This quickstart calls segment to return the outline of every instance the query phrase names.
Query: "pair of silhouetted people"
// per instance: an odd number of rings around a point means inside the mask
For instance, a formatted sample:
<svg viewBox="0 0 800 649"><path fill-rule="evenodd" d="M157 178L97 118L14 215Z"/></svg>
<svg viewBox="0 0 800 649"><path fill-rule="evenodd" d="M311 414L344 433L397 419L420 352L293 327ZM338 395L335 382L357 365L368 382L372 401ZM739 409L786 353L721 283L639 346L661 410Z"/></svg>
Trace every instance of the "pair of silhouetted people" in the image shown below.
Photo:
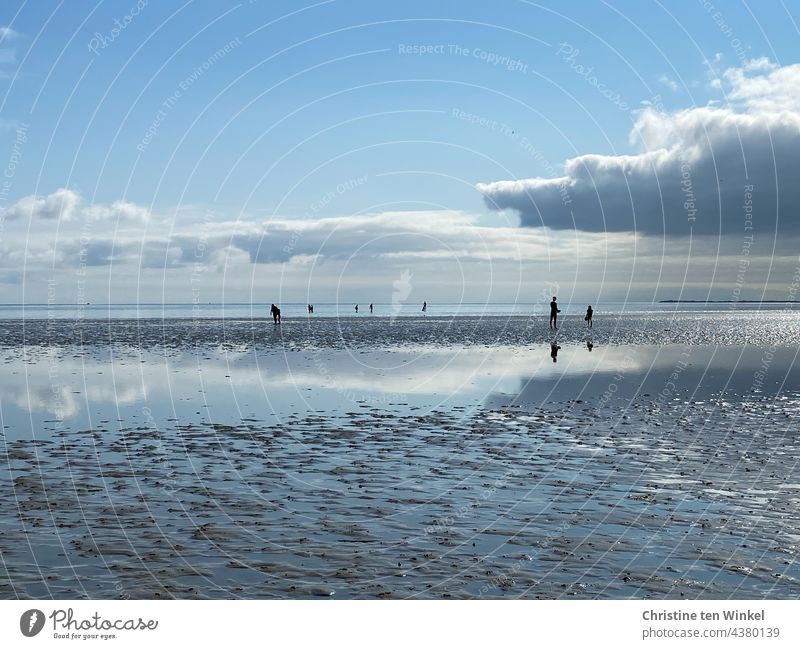
<svg viewBox="0 0 800 649"><path fill-rule="evenodd" d="M550 328L558 329L557 322L558 315L561 311L558 308L556 296L553 296L552 302L550 304ZM589 305L586 312L585 319L588 328L592 328L593 309L591 305Z"/></svg>
<svg viewBox="0 0 800 649"><path fill-rule="evenodd" d="M281 312L279 308L275 304L271 304L270 312L273 318L275 324L280 324L281 320Z"/></svg>
<svg viewBox="0 0 800 649"><path fill-rule="evenodd" d="M550 355L554 363L558 362L557 361L558 352L561 348L555 340L551 342L551 346ZM587 339L586 344L588 351L591 352L594 346L591 339Z"/></svg>
<svg viewBox="0 0 800 649"><path fill-rule="evenodd" d="M313 314L314 312L314 308L312 304L308 304L307 307L308 312L309 314Z"/></svg>

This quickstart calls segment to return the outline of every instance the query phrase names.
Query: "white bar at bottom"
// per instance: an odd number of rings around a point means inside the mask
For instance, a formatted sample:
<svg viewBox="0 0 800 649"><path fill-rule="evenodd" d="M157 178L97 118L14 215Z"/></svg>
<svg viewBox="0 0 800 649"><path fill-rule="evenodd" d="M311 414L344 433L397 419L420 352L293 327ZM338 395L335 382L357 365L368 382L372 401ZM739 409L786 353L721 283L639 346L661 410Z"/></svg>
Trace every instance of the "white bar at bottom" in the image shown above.
<svg viewBox="0 0 800 649"><path fill-rule="evenodd" d="M96 643L114 647L316 647L352 649L362 647L523 647L632 647L663 646L800 647L800 604L791 601L501 601L54 601L19 600L0 602L0 647L92 646ZM21 629L35 630L42 616L45 622L37 634L28 638Z"/></svg>

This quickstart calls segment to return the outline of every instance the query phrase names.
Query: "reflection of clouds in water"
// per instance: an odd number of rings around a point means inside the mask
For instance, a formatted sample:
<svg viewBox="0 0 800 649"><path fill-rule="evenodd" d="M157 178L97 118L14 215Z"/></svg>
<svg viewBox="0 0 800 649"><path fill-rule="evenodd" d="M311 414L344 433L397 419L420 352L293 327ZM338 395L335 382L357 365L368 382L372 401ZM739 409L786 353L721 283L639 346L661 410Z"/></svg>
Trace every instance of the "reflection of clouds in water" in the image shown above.
<svg viewBox="0 0 800 649"><path fill-rule="evenodd" d="M335 409L343 400L380 398L406 402L406 397L420 396L484 398L494 393L516 394L538 399L544 394L568 398L601 392L613 381L621 392L640 389L657 393L681 367L670 395L677 390L695 389L701 380L707 390L728 385L747 391L754 386L754 373L762 364L763 350L737 347L631 346L595 346L591 354L584 344L565 344L559 353L558 363L552 363L550 343L521 348L517 346L443 346L425 345L387 348L355 354L347 350L286 351L255 355L252 349L206 349L169 356L144 353L129 359L115 354L113 363L100 357L59 358L55 375L49 358L26 362L16 358L7 361L0 383L0 404L12 403L26 411L49 413L59 418L75 417L82 409L104 404L126 406L153 401L162 403L242 400L269 401L272 406L292 402L297 395L329 395L326 407ZM793 354L775 354L763 388L772 390L793 384L788 378Z"/></svg>
<svg viewBox="0 0 800 649"><path fill-rule="evenodd" d="M171 395L173 399L195 396L201 384L199 380L187 380L188 376L197 375L198 365L202 370L202 387L229 385L232 379L235 383L257 383L261 378L257 368L246 369L227 379L230 368L228 364L237 360L221 357L208 360L187 354L179 357L166 359L162 356L142 353L135 362L110 361L88 356L83 360L62 357L58 359L55 372L49 358L25 362L20 359L9 360L0 379L0 402L12 403L29 412L47 412L59 418L68 418L77 414L84 404L111 403L117 406L126 406L146 401L148 397Z"/></svg>
<svg viewBox="0 0 800 649"><path fill-rule="evenodd" d="M563 402L578 398L599 405L610 405L620 398L628 401L641 398L649 400L654 407L662 407L669 401L693 402L701 404L706 400L725 396L734 400L750 398L754 395L785 394L788 399L797 399L796 386L800 384L800 367L795 362L798 352L793 348L748 346L682 345L653 346L644 345L612 348L606 348L602 360L590 369L592 363L586 364L587 358L597 355L577 346L568 346L558 355L558 367L565 360L573 365L568 371L532 372L525 377L518 393L513 395L492 395L499 397L486 400L489 407L504 407L511 396L516 406L538 406L549 401ZM583 372L575 363L585 366Z"/></svg>
<svg viewBox="0 0 800 649"><path fill-rule="evenodd" d="M419 346L388 349L372 355L359 356L358 361L341 353L333 362L330 355L325 357L331 369L330 373L319 373L312 367L293 368L287 376L272 377L298 387L334 387L355 392L371 392L445 395L459 393L480 393L489 390L506 389L517 390L523 377L572 373L580 374L599 371L615 371L627 353L620 347L606 347L584 357L577 354L559 368L552 368L549 345L538 345L527 348L508 346L455 348L451 347ZM382 361L386 368L378 367Z"/></svg>
<svg viewBox="0 0 800 649"><path fill-rule="evenodd" d="M138 370L133 367L122 367L115 365L113 383L110 377L110 363L84 362L68 359L59 359L56 373L49 362L25 362L17 360L6 363L5 370L0 377L0 403L12 403L29 412L47 412L59 418L73 417L85 402L110 402L119 405L129 405L145 399L145 388Z"/></svg>
<svg viewBox="0 0 800 649"><path fill-rule="evenodd" d="M132 405L149 399L198 400L200 392L215 394L224 389L234 392L268 391L276 398L309 389L325 389L367 395L482 395L494 390L516 390L524 377L591 373L601 371L615 371L625 358L630 362L630 351L617 347L605 347L590 354L573 353L555 368L550 361L549 346L536 345L525 349L513 346L485 347L463 347L419 346L391 348L354 356L345 350L325 350L321 352L289 352L255 357L252 350L206 350L198 355L187 353L167 358L154 354L143 354L133 362L125 362L116 357L113 363L98 357L81 360L65 357L58 360L58 372L53 376L50 362L44 359L26 363L19 359L10 360L0 380L0 401L14 404L29 412L44 412L66 418L76 415L85 404L110 403L120 406Z"/></svg>

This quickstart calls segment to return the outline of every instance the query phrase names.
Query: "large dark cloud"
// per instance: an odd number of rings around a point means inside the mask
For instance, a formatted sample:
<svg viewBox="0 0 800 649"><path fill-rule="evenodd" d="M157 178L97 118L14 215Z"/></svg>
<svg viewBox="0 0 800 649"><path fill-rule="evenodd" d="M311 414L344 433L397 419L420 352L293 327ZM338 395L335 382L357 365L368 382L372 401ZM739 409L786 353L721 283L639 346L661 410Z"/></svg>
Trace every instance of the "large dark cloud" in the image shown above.
<svg viewBox="0 0 800 649"><path fill-rule="evenodd" d="M800 233L800 186L795 177L800 164L800 112L796 89L800 79L800 64L781 68L762 60L725 72L731 103L728 107L699 107L668 114L650 107L640 113L631 139L642 144L642 152L631 155L585 155L566 161L564 177L482 183L477 186L491 209L516 209L523 226L592 231L633 231L650 235L726 234L747 232L750 224L756 233Z"/></svg>

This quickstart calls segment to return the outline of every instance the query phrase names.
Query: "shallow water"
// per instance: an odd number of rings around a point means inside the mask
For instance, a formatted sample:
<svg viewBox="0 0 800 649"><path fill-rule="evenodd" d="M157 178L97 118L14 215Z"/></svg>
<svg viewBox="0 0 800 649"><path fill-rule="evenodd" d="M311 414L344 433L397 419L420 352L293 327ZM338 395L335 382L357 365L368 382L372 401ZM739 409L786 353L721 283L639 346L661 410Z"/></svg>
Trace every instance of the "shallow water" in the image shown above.
<svg viewBox="0 0 800 649"><path fill-rule="evenodd" d="M779 312L758 336L782 342L780 346L736 344L744 330L753 338L752 314L625 319L596 326L590 340L578 322L565 322L554 348L545 321L522 319L407 319L404 324L332 319L309 327L237 322L82 323L85 345L76 346L67 322L0 326L0 411L3 427L0 496L6 505L0 518L0 595L7 597L710 597L792 597L800 593L797 553L800 537L797 416L800 411L800 375L795 368L797 316ZM669 344L650 342L666 329L677 331Z"/></svg>
<svg viewBox="0 0 800 649"><path fill-rule="evenodd" d="M86 320L175 319L188 318L211 319L259 319L269 316L270 303L252 303L158 304L136 303L129 304L0 304L0 319L53 319ZM598 316L626 314L664 314L674 312L744 312L763 311L767 312L800 310L800 305L790 302L677 303L624 301L595 304L595 310ZM458 316L475 317L548 315L548 297L535 302L493 303L430 303L426 314L431 317L445 317ZM358 316L352 303L315 303L313 318L370 317L421 317L421 303L374 303L373 314L369 314L369 302L359 304ZM283 317L291 319L308 319L307 304L281 302L280 306ZM562 298L560 306L564 316L585 315L587 304Z"/></svg>
<svg viewBox="0 0 800 649"><path fill-rule="evenodd" d="M126 349L157 350L164 353L183 352L197 347L218 347L226 351L336 349L379 350L396 347L429 346L510 346L522 348L552 342L555 333L548 325L547 316L438 316L391 318L382 317L288 318L278 327L266 319L206 319L72 320L66 319L0 320L0 347L18 348L27 346L33 354L49 347L111 345ZM599 316L590 335L595 345L655 345L678 344L703 345L800 345L800 312L777 310L770 312L752 310L747 311L651 313ZM558 343L586 343L588 333L582 317L568 316L559 319Z"/></svg>

